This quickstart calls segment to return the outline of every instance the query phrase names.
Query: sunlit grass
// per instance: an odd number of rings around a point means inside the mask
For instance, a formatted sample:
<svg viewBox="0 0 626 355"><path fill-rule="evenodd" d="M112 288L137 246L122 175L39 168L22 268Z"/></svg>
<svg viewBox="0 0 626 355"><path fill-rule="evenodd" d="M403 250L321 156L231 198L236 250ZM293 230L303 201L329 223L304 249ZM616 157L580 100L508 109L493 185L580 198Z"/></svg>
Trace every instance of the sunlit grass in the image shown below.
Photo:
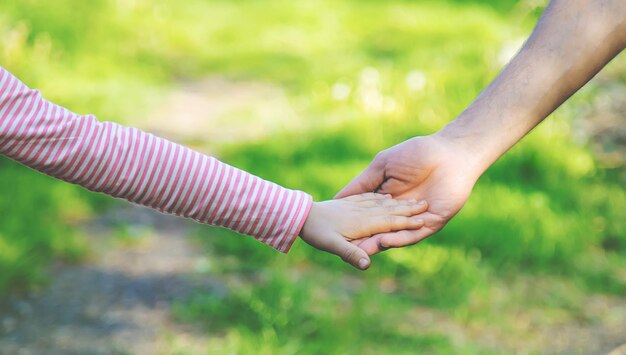
<svg viewBox="0 0 626 355"><path fill-rule="evenodd" d="M288 187L306 190L317 199L329 199L381 150L412 136L432 133L456 116L497 73L513 46L527 34L537 13L522 2L424 1L185 1L61 1L11 0L0 3L0 57L2 64L30 85L41 88L44 95L79 112L96 113L100 118L132 124L153 107L172 84L215 76L235 81L261 82L282 88L298 122L272 137L218 147L221 159ZM321 253L298 241L286 257L253 240L216 229L201 229L198 233L208 255L204 273L226 280L226 293L200 294L175 308L179 319L204 325L214 352L257 353L381 353L452 352L483 353L492 349L471 337L459 338L460 331L498 333L511 344L535 333L514 315L543 314L542 325L586 315L580 303L591 293L622 295L626 289L626 193L612 172L595 161L588 148L572 141L571 119L576 109L561 111L527 137L482 177L466 207L443 232L420 245L375 256L368 273L355 272L334 256ZM81 250L66 223L104 200L9 163L0 162L0 211L4 212L0 233L0 288L42 281L42 270L53 257L79 255Z"/></svg>

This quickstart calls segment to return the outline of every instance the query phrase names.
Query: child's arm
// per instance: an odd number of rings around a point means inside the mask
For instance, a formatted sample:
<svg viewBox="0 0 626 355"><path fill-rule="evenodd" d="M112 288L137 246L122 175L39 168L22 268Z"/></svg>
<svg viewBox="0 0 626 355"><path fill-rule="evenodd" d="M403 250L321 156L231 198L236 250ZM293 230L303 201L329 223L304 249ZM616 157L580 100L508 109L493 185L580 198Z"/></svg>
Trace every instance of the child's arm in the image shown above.
<svg viewBox="0 0 626 355"><path fill-rule="evenodd" d="M367 195L353 199L316 203L311 212L312 200L307 193L287 189L220 162L216 159L136 129L109 122L99 122L93 115L79 115L43 99L38 91L30 89L0 66L0 153L36 170L71 183L78 184L90 190L104 193L168 213L190 218L202 223L220 225L251 236L283 252L287 252L301 230L304 240L321 249L337 254L357 267L360 257L359 248L343 240L367 237L375 232L420 227L402 216L415 209L406 207L406 202L378 201L380 196ZM385 204L387 209L364 207Z"/></svg>
<svg viewBox="0 0 626 355"><path fill-rule="evenodd" d="M134 128L125 127L111 122L100 122L92 115L79 115L44 99L37 90L31 90L6 70L0 67L0 153L38 171L88 189L117 197L167 213L190 218L202 223L224 226L244 234L250 235L282 252L287 252L301 229L312 203L310 196L304 192L289 190L225 164L214 158Z"/></svg>

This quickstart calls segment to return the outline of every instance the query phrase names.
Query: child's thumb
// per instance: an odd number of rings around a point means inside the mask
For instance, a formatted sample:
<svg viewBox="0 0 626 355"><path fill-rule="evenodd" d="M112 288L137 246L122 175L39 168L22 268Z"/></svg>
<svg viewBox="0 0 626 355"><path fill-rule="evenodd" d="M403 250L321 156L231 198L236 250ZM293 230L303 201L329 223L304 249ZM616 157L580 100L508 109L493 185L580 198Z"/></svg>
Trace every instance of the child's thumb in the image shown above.
<svg viewBox="0 0 626 355"><path fill-rule="evenodd" d="M357 268L362 270L366 270L370 265L370 259L368 255L364 250L353 244L343 239L339 244L335 254L339 256L346 262Z"/></svg>

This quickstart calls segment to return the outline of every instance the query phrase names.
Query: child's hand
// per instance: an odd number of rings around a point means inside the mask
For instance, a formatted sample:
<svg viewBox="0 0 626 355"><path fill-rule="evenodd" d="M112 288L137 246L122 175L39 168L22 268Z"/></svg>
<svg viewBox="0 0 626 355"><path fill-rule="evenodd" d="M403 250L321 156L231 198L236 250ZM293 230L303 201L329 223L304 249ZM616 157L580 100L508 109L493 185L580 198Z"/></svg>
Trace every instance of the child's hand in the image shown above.
<svg viewBox="0 0 626 355"><path fill-rule="evenodd" d="M376 234L407 229L417 229L423 226L423 220L414 216L426 211L428 207L425 201L416 202L415 200L394 200L388 195L372 193L367 193L339 199L321 202L314 202L307 219L300 234L303 240L314 247L337 255L355 267L363 270L368 268L370 264L369 257L366 252L349 241L369 237Z"/></svg>

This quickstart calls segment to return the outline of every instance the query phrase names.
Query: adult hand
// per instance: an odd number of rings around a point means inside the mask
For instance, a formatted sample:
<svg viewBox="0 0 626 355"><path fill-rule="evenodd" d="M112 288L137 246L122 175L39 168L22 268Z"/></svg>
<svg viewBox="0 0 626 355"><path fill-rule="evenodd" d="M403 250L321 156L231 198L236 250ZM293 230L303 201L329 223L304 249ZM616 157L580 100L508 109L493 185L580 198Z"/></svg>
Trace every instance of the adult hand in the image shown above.
<svg viewBox="0 0 626 355"><path fill-rule="evenodd" d="M589 80L613 58L626 48L626 7L623 0L586 1L582 0L561 1L553 0L546 9L533 33L519 52L498 76L460 116L437 133L427 137L414 138L380 153L366 170L340 192L336 197L343 197L358 193L373 191L392 194L396 198L427 199L430 208L423 216L426 225L422 229L381 235L353 242L361 247L369 254L374 254L386 248L414 244L441 229L463 206L480 174Z"/></svg>
<svg viewBox="0 0 626 355"><path fill-rule="evenodd" d="M482 170L470 152L457 146L450 140L435 134L430 136L413 138L379 153L368 167L342 190L337 194L336 199L360 193L375 191L386 194L391 194L394 198L426 200L429 206L428 210L420 216L426 224L421 229L379 234L370 238L366 238L353 241L370 255L375 254L388 248L400 247L414 244L442 229L455 214L462 208Z"/></svg>

